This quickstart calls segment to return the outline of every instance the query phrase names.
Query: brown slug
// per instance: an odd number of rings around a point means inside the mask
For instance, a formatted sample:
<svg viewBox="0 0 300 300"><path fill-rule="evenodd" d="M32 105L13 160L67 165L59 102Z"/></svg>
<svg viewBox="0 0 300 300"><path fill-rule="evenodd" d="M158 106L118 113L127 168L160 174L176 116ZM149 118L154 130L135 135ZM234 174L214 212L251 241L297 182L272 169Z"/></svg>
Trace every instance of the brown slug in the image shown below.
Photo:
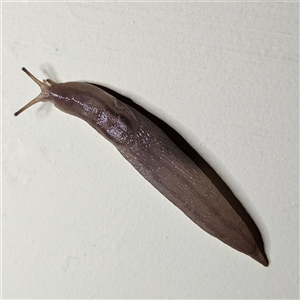
<svg viewBox="0 0 300 300"><path fill-rule="evenodd" d="M257 245L256 241L247 225L210 180L194 162L172 142L170 138L155 124L142 114L132 107L122 102L101 88L88 83L78 82L56 83L49 79L40 81L27 70L22 68L24 72L40 86L42 93L14 114L16 116L35 103L46 101L51 101L59 109L66 113L79 117L85 121L114 145L125 159L148 181L160 192L200 227L208 233L235 249L248 255L263 265L267 267L268 261L263 249Z"/></svg>

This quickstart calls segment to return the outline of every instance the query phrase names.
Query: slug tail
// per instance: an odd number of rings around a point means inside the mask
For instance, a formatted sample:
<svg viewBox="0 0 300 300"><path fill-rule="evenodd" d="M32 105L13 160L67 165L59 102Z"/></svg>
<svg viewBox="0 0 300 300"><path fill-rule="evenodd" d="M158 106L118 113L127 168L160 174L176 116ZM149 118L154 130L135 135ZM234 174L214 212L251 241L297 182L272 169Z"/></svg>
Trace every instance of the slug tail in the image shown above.
<svg viewBox="0 0 300 300"><path fill-rule="evenodd" d="M264 266L267 267L269 264L269 262L265 253L262 249L261 251L257 246L257 251L250 255L253 259L260 263Z"/></svg>
<svg viewBox="0 0 300 300"><path fill-rule="evenodd" d="M268 261L263 249L256 240L251 230L241 216L235 210L212 182L195 163L172 142L167 135L163 132L153 123L138 112L133 110L138 117L140 124L140 129L134 141L130 147L118 149L123 156L132 164L135 169L161 193L185 214L189 218L206 232L233 248L251 257L258 262L265 266L268 266Z"/></svg>

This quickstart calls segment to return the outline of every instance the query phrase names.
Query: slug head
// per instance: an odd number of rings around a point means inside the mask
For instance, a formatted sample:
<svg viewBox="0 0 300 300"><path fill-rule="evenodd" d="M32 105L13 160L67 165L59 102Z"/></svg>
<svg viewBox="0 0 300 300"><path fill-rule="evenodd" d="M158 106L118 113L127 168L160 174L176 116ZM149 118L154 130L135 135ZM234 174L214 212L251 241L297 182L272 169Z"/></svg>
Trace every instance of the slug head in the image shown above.
<svg viewBox="0 0 300 300"><path fill-rule="evenodd" d="M64 112L79 116L75 111L79 109L74 105L74 101L70 101L70 96L72 93L72 86L75 83L57 83L49 79L44 79L42 82L38 79L25 68L23 67L22 69L33 81L39 85L41 89L41 93L37 97L32 100L19 110L13 114L17 116L25 110L35 104L41 102L51 101L56 107ZM71 92L70 90L71 87Z"/></svg>
<svg viewBox="0 0 300 300"><path fill-rule="evenodd" d="M56 83L49 79L40 81L26 69L22 68L23 71L35 82L41 87L41 93L13 115L17 116L22 112L31 106L39 102L51 101L59 110L80 118L87 122L101 134L116 146L127 145L132 142L132 137L136 135L139 127L139 123L131 109L103 90L90 84L79 82Z"/></svg>

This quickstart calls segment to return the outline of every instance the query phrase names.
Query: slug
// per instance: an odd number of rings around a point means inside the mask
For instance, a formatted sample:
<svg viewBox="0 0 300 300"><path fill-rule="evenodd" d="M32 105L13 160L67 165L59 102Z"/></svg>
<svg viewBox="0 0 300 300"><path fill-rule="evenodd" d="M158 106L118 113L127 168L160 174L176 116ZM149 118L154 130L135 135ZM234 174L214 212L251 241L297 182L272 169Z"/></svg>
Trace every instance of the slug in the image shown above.
<svg viewBox="0 0 300 300"><path fill-rule="evenodd" d="M26 105L14 114L16 116L37 102L51 101L59 110L83 119L116 147L120 153L139 173L195 223L205 231L233 248L251 257L263 265L268 267L268 260L263 249L257 243L250 229L245 222L233 208L201 169L184 153L172 141L159 127L142 114L132 107L122 102L103 89L88 83L76 82L57 83L49 79L41 81L35 78L27 69L21 68L27 75L41 87L41 93Z"/></svg>

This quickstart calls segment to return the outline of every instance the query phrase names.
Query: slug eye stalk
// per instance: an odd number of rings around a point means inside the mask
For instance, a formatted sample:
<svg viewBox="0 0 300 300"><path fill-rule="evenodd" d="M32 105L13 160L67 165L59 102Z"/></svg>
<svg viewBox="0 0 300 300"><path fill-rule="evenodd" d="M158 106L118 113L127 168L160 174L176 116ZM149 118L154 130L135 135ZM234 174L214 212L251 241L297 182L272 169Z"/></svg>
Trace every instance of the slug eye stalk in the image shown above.
<svg viewBox="0 0 300 300"><path fill-rule="evenodd" d="M40 86L41 90L41 92L37 97L32 100L19 110L13 114L15 115L13 116L17 116L25 110L31 106L35 104L41 102L48 101L50 100L49 95L49 88L54 85L57 84L49 79L43 81L43 82L39 80L25 68L23 66L22 71L23 71L36 83Z"/></svg>

